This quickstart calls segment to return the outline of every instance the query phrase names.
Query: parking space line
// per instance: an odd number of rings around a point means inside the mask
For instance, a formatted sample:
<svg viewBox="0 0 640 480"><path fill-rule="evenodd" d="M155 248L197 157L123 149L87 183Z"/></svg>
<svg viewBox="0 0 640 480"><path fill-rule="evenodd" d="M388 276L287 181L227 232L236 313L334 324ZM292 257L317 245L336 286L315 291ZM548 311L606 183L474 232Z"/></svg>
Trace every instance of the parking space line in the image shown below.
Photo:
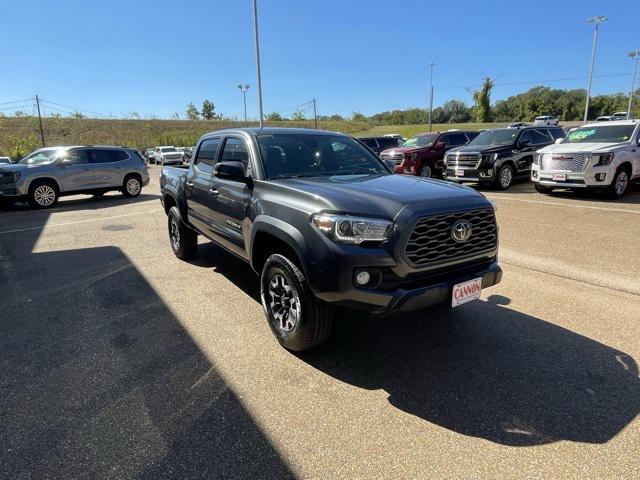
<svg viewBox="0 0 640 480"><path fill-rule="evenodd" d="M619 208L605 207L599 207L595 206L571 204L567 203L536 200L520 199L508 197L491 195L487 198L493 199L527 203L548 205L564 207L579 208L596 210L613 212L617 212L633 214L640 215L640 211L636 210L631 210Z"/></svg>
<svg viewBox="0 0 640 480"><path fill-rule="evenodd" d="M46 228L57 227L72 225L91 222L121 218L138 215L146 213L157 212L162 210L157 208L156 209L140 211L126 214L103 217L89 219L63 223L42 225L43 226L32 227L20 229L16 229L4 231L0 231L0 235L5 234L16 233L35 230L41 230Z"/></svg>

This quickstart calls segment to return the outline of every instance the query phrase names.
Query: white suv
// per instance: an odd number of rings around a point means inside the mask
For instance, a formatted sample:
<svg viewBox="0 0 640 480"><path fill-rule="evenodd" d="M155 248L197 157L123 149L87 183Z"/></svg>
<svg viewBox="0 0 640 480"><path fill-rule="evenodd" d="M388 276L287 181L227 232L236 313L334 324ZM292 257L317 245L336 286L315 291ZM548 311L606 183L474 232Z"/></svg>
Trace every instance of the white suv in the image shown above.
<svg viewBox="0 0 640 480"><path fill-rule="evenodd" d="M605 191L611 198L619 198L625 194L630 183L640 179L640 120L626 120L587 124L570 132L565 138L536 152L531 175L537 191L541 193L550 193L555 188L595 188Z"/></svg>
<svg viewBox="0 0 640 480"><path fill-rule="evenodd" d="M559 119L555 116L549 115L545 115L547 116L541 116L535 117L533 124L537 126L540 125L558 125L559 123Z"/></svg>

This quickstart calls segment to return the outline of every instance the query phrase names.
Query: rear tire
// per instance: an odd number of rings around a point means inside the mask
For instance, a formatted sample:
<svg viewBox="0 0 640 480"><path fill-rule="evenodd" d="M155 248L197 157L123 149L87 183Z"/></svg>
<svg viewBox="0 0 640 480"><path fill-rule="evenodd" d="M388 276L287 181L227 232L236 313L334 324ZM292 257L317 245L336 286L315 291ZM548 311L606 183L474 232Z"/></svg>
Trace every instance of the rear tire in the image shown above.
<svg viewBox="0 0 640 480"><path fill-rule="evenodd" d="M289 259L279 254L273 254L266 261L263 267L261 277L261 300L266 318L273 333L284 348L293 351L304 351L312 348L324 342L330 334L332 322L332 309L328 304L316 298L311 291L302 271Z"/></svg>
<svg viewBox="0 0 640 480"><path fill-rule="evenodd" d="M618 168L615 175L613 180L610 185L607 189L605 195L609 198L614 199L618 199L624 196L629 187L630 181L630 176L629 169L625 166L623 166Z"/></svg>
<svg viewBox="0 0 640 480"><path fill-rule="evenodd" d="M46 180L42 181L36 181L29 186L28 203L34 208L41 209L52 208L57 202L59 198L59 191L57 186L53 181Z"/></svg>
<svg viewBox="0 0 640 480"><path fill-rule="evenodd" d="M432 178L433 176L433 170L429 164L428 163L424 163L420 168L419 172L419 176L426 178Z"/></svg>
<svg viewBox="0 0 640 480"><path fill-rule="evenodd" d="M535 184L534 187L537 192L543 194L550 194L553 192L554 188L555 187L544 186L539 184Z"/></svg>
<svg viewBox="0 0 640 480"><path fill-rule="evenodd" d="M182 260L190 260L196 256L198 243L196 233L185 225L181 218L178 208L175 206L169 210L168 217L168 227L170 243L172 249L176 257Z"/></svg>

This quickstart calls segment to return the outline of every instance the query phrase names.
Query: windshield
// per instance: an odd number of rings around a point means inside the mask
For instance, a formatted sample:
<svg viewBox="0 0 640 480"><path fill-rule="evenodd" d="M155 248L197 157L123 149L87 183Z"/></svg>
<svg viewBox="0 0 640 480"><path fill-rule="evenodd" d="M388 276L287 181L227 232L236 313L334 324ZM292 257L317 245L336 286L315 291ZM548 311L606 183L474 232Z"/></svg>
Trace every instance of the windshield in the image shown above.
<svg viewBox="0 0 640 480"><path fill-rule="evenodd" d="M627 142L632 136L635 127L634 123L629 125L608 125L585 127L578 128L569 133L565 138L562 143L588 143L592 142L603 143L620 143Z"/></svg>
<svg viewBox="0 0 640 480"><path fill-rule="evenodd" d="M20 164L41 165L49 164L54 162L57 158L60 152L59 150L55 149L49 150L38 150L25 157L19 162Z"/></svg>
<svg viewBox="0 0 640 480"><path fill-rule="evenodd" d="M478 145L482 146L489 145L510 145L514 143L519 130L509 129L497 129L493 130L490 130L483 132L470 142L469 145Z"/></svg>
<svg viewBox="0 0 640 480"><path fill-rule="evenodd" d="M160 149L162 153L173 153L177 152L176 148L172 147L164 147Z"/></svg>
<svg viewBox="0 0 640 480"><path fill-rule="evenodd" d="M390 174L378 158L358 142L349 137L338 135L290 134L258 134L256 138L259 146L266 177L270 179L300 177L308 177L342 175L357 175Z"/></svg>
<svg viewBox="0 0 640 480"><path fill-rule="evenodd" d="M432 146L435 142L437 138L437 134L427 134L425 135L419 135L412 137L404 142L402 146L405 147L427 147Z"/></svg>

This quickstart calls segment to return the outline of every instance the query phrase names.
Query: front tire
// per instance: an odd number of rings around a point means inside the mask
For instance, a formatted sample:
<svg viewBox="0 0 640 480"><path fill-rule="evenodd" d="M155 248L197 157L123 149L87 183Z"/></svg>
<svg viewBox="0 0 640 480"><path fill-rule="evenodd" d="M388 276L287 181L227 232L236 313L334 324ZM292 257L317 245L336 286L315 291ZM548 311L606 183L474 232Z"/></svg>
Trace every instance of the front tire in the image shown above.
<svg viewBox="0 0 640 480"><path fill-rule="evenodd" d="M426 178L432 178L433 176L433 170L429 164L428 163L424 163L420 168L419 172L419 176Z"/></svg>
<svg viewBox="0 0 640 480"><path fill-rule="evenodd" d="M502 190L508 190L511 186L513 182L514 170L512 166L508 164L504 164L499 170L495 185Z"/></svg>
<svg viewBox="0 0 640 480"><path fill-rule="evenodd" d="M198 245L196 233L185 225L181 218L178 208L175 206L169 210L168 217L168 227L170 243L172 249L176 257L182 260L189 260L195 257Z"/></svg>
<svg viewBox="0 0 640 480"><path fill-rule="evenodd" d="M29 204L34 208L42 209L51 208L56 204L59 198L59 191L57 185L51 181L41 181L39 182L35 182L30 186L28 198Z"/></svg>
<svg viewBox="0 0 640 480"><path fill-rule="evenodd" d="M617 171L615 175L613 180L610 185L607 189L606 194L607 197L613 199L618 199L624 196L629 186L630 182L630 178L629 171L624 167L620 167Z"/></svg>
<svg viewBox="0 0 640 480"><path fill-rule="evenodd" d="M330 334L332 322L331 307L327 304L317 299L312 293L302 272L292 261L280 254L273 254L266 261L263 267L261 277L261 300L266 318L273 333L284 348L293 351L304 351L312 348L324 342Z"/></svg>
<svg viewBox="0 0 640 480"><path fill-rule="evenodd" d="M554 188L555 187L544 186L539 184L535 184L534 187L537 192L543 194L550 194L553 192Z"/></svg>

